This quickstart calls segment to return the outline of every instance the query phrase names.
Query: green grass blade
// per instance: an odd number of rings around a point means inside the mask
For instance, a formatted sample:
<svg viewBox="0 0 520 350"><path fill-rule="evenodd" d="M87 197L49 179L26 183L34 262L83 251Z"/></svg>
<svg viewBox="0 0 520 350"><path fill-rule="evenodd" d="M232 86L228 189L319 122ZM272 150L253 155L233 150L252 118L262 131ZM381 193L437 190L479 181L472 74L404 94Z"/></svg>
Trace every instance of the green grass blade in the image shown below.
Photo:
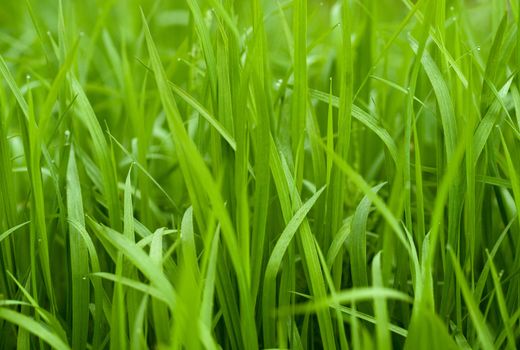
<svg viewBox="0 0 520 350"><path fill-rule="evenodd" d="M27 316L11 310L4 308L0 308L0 318L12 323L30 332L38 337L50 345L54 348L58 350L66 350L71 348L65 342L52 332L43 325L31 318Z"/></svg>
<svg viewBox="0 0 520 350"><path fill-rule="evenodd" d="M72 346L75 348L85 348L88 334L89 314L90 287L86 277L89 273L88 262L88 252L83 240L75 227L71 223L69 226L69 241L71 256L70 255L71 266L72 298L73 302L72 309ZM81 191L81 187L76 164L74 149L71 147L69 158L67 173L67 208L69 220L77 222L81 226L85 226L83 203Z"/></svg>
<svg viewBox="0 0 520 350"><path fill-rule="evenodd" d="M450 257L454 267L455 274L463 296L465 301L468 308L469 315L475 326L476 327L478 336L483 349L494 349L491 335L489 330L486 324L483 316L474 300L470 289L466 281L463 273L458 263L453 250L449 249Z"/></svg>
<svg viewBox="0 0 520 350"><path fill-rule="evenodd" d="M366 226L371 204L371 199L365 196L357 207L351 223L351 231L350 235L351 237L350 248L352 265L351 270L352 280L354 287L363 287L368 285L368 281L366 249L367 244L366 239ZM370 189L375 195L384 185L384 183Z"/></svg>

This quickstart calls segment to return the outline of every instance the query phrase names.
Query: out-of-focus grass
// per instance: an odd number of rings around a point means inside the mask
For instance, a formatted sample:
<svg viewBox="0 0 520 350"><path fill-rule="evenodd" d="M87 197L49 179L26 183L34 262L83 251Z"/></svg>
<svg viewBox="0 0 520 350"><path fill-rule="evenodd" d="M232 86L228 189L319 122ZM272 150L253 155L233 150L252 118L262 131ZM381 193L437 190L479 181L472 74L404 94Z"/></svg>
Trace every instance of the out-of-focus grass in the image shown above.
<svg viewBox="0 0 520 350"><path fill-rule="evenodd" d="M199 348L390 349L515 348L520 335L520 251L518 211L520 207L520 95L517 75L520 66L519 1L405 0L329 1L294 0L68 1L3 0L0 13L0 348L87 349Z"/></svg>

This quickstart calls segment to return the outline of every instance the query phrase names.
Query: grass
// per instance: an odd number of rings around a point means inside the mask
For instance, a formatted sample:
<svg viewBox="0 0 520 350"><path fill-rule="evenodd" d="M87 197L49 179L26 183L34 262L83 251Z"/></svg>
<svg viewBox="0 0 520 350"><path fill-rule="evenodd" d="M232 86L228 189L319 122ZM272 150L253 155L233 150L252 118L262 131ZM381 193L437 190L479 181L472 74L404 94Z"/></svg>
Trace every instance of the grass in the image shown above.
<svg viewBox="0 0 520 350"><path fill-rule="evenodd" d="M520 1L388 0L347 1L273 0L94 1L90 2L6 0L0 11L0 349L61 349L401 349L515 349L520 342L520 91Z"/></svg>

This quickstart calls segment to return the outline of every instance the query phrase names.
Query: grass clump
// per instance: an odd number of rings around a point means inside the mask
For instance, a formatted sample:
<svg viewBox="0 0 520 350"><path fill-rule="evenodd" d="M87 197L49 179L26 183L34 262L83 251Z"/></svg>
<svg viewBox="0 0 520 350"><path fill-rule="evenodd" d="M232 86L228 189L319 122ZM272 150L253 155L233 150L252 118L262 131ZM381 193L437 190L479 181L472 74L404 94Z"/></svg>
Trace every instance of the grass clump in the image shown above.
<svg viewBox="0 0 520 350"><path fill-rule="evenodd" d="M259 349L399 349L515 348L519 338L520 298L520 176L520 98L518 74L520 66L520 3L515 1L409 0L326 1L294 0L187 0L171 2L144 0L79 2L6 0L0 12L0 349L61 349Z"/></svg>

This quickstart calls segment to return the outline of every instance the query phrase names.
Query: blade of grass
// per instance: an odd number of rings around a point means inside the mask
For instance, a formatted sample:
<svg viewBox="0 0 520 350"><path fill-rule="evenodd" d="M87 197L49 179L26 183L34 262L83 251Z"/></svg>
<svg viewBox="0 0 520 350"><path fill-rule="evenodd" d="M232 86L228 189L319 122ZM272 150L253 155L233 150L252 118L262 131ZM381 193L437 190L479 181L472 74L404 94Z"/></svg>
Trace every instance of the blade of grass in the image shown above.
<svg viewBox="0 0 520 350"><path fill-rule="evenodd" d="M90 287L86 277L89 273L88 262L88 253L86 245L74 226L69 224L69 245L71 254L70 259L71 265L72 301L72 348L85 348L87 343L89 315ZM80 182L77 169L75 157L74 148L71 146L67 172L67 208L69 220L74 221L83 226L85 225L83 203Z"/></svg>

